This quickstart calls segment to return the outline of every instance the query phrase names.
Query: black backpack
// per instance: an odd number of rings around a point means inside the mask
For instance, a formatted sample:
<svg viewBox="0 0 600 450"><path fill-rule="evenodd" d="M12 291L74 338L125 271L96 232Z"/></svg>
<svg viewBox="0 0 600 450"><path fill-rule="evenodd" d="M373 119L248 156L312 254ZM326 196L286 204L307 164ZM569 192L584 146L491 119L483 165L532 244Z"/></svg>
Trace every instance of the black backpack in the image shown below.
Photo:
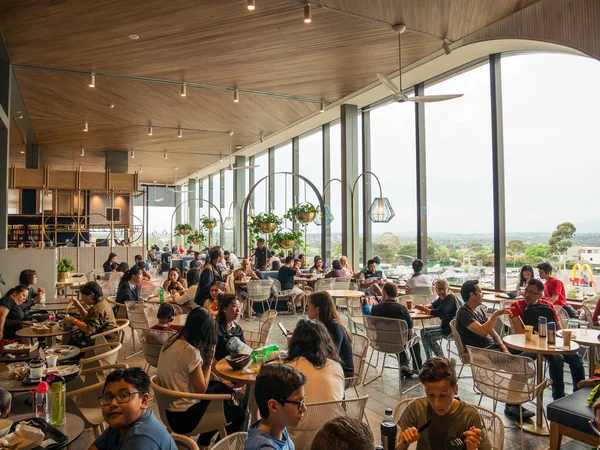
<svg viewBox="0 0 600 450"><path fill-rule="evenodd" d="M537 333L538 329L538 325L539 317L546 317L547 322L556 322L557 320L553 310L549 305L537 303L539 304L529 305L525 310L523 320L524 324L532 326Z"/></svg>

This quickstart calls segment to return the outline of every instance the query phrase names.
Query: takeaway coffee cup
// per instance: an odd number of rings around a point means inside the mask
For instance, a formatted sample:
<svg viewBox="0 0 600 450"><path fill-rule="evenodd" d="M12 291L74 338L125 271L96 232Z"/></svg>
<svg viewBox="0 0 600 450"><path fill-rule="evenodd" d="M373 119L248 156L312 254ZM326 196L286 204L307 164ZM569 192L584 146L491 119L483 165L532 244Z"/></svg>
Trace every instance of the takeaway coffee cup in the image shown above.
<svg viewBox="0 0 600 450"><path fill-rule="evenodd" d="M564 346L570 346L572 335L572 331L568 330L563 330L562 334Z"/></svg>
<svg viewBox="0 0 600 450"><path fill-rule="evenodd" d="M533 335L533 326L529 325L527 325L523 328L525 328L525 336L526 340L531 340Z"/></svg>

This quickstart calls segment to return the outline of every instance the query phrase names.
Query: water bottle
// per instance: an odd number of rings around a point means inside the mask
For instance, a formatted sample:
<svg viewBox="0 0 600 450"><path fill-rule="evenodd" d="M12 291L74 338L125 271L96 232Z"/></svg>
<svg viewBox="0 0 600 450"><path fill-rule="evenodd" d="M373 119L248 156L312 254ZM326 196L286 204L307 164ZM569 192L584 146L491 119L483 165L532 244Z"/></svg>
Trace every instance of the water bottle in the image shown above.
<svg viewBox="0 0 600 450"><path fill-rule="evenodd" d="M538 333L540 338L546 338L547 336L547 318L545 317L539 317L538 324Z"/></svg>
<svg viewBox="0 0 600 450"><path fill-rule="evenodd" d="M393 416L393 411L390 407L385 410L385 415L381 423L381 443L384 450L394 450L396 445L397 434L398 428Z"/></svg>
<svg viewBox="0 0 600 450"><path fill-rule="evenodd" d="M556 343L556 323L554 322L549 322L547 325L547 330L548 344L551 345L555 345Z"/></svg>
<svg viewBox="0 0 600 450"><path fill-rule="evenodd" d="M46 377L49 385L49 400L51 425L55 426L59 426L66 423L66 384L64 378L54 374L51 374Z"/></svg>
<svg viewBox="0 0 600 450"><path fill-rule="evenodd" d="M40 304L42 304L42 305L46 303L46 296L44 291L41 295L40 300Z"/></svg>
<svg viewBox="0 0 600 450"><path fill-rule="evenodd" d="M38 418L44 419L48 423L50 423L50 416L48 404L48 385L45 381L41 381L38 385L36 389L31 391L34 393L35 415Z"/></svg>
<svg viewBox="0 0 600 450"><path fill-rule="evenodd" d="M159 300L161 303L164 302L164 289L161 287L160 286L159 293Z"/></svg>

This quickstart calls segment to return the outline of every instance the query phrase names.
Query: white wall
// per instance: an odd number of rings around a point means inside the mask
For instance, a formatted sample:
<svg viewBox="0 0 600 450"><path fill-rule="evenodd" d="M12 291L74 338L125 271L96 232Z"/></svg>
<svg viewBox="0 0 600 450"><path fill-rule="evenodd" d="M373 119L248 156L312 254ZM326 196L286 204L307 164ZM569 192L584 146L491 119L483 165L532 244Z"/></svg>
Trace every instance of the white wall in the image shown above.
<svg viewBox="0 0 600 450"><path fill-rule="evenodd" d="M38 280L37 287L44 287L47 294L47 298L55 297L55 289L57 278L56 268L57 266L57 249L22 249L10 248L0 250L0 272L7 286L0 285L0 290L3 294L11 288L18 284L18 278L21 271L27 269L32 269L36 271Z"/></svg>

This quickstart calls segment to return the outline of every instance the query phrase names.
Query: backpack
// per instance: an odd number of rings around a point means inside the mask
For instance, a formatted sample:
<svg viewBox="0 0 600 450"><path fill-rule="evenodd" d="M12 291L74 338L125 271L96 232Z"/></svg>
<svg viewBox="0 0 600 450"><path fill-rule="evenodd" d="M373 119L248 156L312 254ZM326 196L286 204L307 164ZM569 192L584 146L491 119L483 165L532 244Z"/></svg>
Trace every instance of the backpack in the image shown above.
<svg viewBox="0 0 600 450"><path fill-rule="evenodd" d="M538 304L531 305L526 308L524 313L523 320L524 325L528 325L532 326L537 333L538 330L538 325L539 317L546 317L548 323L551 322L557 322L557 319L553 310L549 305L543 304L538 303Z"/></svg>
<svg viewBox="0 0 600 450"><path fill-rule="evenodd" d="M379 303L376 297L372 296L365 296L362 301L362 309L363 315L371 315L371 310L373 306L379 304Z"/></svg>

